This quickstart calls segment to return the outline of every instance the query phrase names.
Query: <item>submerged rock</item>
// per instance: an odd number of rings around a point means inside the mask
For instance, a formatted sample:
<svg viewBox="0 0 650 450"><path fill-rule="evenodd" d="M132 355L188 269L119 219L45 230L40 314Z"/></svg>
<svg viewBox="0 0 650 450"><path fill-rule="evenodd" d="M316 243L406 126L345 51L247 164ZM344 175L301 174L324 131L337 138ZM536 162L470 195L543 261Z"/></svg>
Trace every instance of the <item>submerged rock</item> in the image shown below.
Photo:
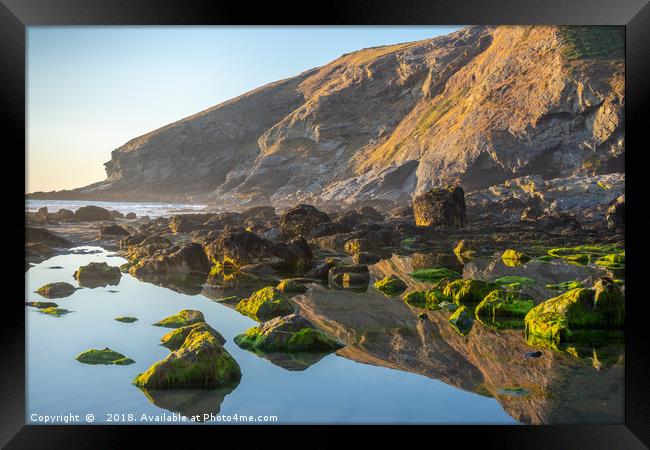
<svg viewBox="0 0 650 450"><path fill-rule="evenodd" d="M398 277L391 274L380 280L374 283L374 287L386 295L393 296L401 294L407 287L406 283Z"/></svg>
<svg viewBox="0 0 650 450"><path fill-rule="evenodd" d="M121 278L121 273L119 267L115 266L110 266L104 262L99 263L93 262L85 266L80 266L78 270L74 273L74 277L79 282L80 286L91 287L100 287L108 285L118 285Z"/></svg>
<svg viewBox="0 0 650 450"><path fill-rule="evenodd" d="M181 310L180 312L174 315L165 318L153 324L155 326L170 328L177 328L182 327L196 323L205 321L202 312L197 310Z"/></svg>
<svg viewBox="0 0 650 450"><path fill-rule="evenodd" d="M40 287L36 292L42 296L48 298L60 298L67 297L71 295L75 292L76 288L72 285L68 283L64 282L57 282L53 283L50 283Z"/></svg>
<svg viewBox="0 0 650 450"><path fill-rule="evenodd" d="M466 220L466 209L464 191L460 186L449 186L445 188L436 188L416 197L413 202L413 210L416 226L441 226L461 228L464 227Z"/></svg>
<svg viewBox="0 0 650 450"><path fill-rule="evenodd" d="M314 351L335 350L343 346L323 332L317 329L306 319L296 314L292 314L282 317L277 317L258 326L249 329L244 333L236 336L234 340L240 347L261 350L268 352L297 352Z"/></svg>
<svg viewBox="0 0 650 450"><path fill-rule="evenodd" d="M138 320L136 317L128 316L118 316L120 317L116 317L114 320L125 323L132 323Z"/></svg>
<svg viewBox="0 0 650 450"><path fill-rule="evenodd" d="M98 364L109 365L113 364L118 365L128 365L136 362L129 358L118 352L114 351L107 347L101 350L92 349L82 352L75 358L82 363L96 365Z"/></svg>
<svg viewBox="0 0 650 450"><path fill-rule="evenodd" d="M256 320L261 321L270 319L274 317L282 316L290 314L294 312L294 308L290 301L279 291L276 288L268 286L255 292L248 298L242 300L236 305L235 309L240 312Z"/></svg>
<svg viewBox="0 0 650 450"><path fill-rule="evenodd" d="M209 327L193 327L186 336L181 345L164 359L155 363L145 372L137 376L133 381L136 386L147 388L211 388L230 385L238 382L241 377L241 371L239 366L232 356L222 347L223 337ZM172 346L176 346L177 342Z"/></svg>

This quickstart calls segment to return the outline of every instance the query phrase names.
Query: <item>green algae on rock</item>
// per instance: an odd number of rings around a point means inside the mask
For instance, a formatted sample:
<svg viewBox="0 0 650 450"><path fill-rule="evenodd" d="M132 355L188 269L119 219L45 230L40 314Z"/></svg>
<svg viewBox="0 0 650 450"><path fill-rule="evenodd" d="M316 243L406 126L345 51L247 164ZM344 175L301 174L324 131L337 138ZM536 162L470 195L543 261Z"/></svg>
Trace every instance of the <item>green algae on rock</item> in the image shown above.
<svg viewBox="0 0 650 450"><path fill-rule="evenodd" d="M93 349L87 350L79 354L76 358L79 361L86 364L99 365L97 364L109 365L113 364L118 365L128 365L136 362L131 359L118 352L114 351L107 347L101 350Z"/></svg>
<svg viewBox="0 0 650 450"><path fill-rule="evenodd" d="M220 335L205 327L198 327L189 331L180 347L172 352L164 359L155 363L145 372L136 376L133 382L136 386L148 388L212 388L229 385L238 382L241 377L241 371L239 366L232 356L223 348Z"/></svg>
<svg viewBox="0 0 650 450"><path fill-rule="evenodd" d="M301 352L335 350L344 346L325 333L317 329L306 319L294 313L283 317L276 317L256 327L250 328L246 332L235 337L234 341L242 348L261 350L267 352Z"/></svg>
<svg viewBox="0 0 650 450"><path fill-rule="evenodd" d="M374 283L375 288L383 293L388 296L393 296L401 294L407 287L405 282L395 275L390 274L381 280Z"/></svg>
<svg viewBox="0 0 650 450"><path fill-rule="evenodd" d="M282 293L293 293L297 294L304 293L308 290L307 287L302 284L291 279L285 279L280 282L276 287L277 290Z"/></svg>
<svg viewBox="0 0 650 450"><path fill-rule="evenodd" d="M548 289L560 291L566 291L571 290L576 288L580 288L584 287L582 282L576 280L568 281L556 284L547 284L545 287Z"/></svg>
<svg viewBox="0 0 650 450"><path fill-rule="evenodd" d="M485 297L489 293L496 287L493 283L488 283L480 280L466 279L461 280L456 280L451 282L444 287L443 292L444 296L459 305L480 303Z"/></svg>
<svg viewBox="0 0 650 450"><path fill-rule="evenodd" d="M535 280L527 277L517 276L504 276L494 280L493 282L498 285L508 289L519 289L532 286L535 284Z"/></svg>
<svg viewBox="0 0 650 450"><path fill-rule="evenodd" d="M36 293L46 298L60 298L67 297L71 295L75 292L76 288L72 285L68 283L64 282L57 282L53 283L49 283L43 286L36 290Z"/></svg>
<svg viewBox="0 0 650 450"><path fill-rule="evenodd" d="M435 289L420 291L413 291L405 294L403 298L404 302L411 306L432 309L437 309L441 302L448 301L449 297L443 294L441 290L433 288Z"/></svg>
<svg viewBox="0 0 650 450"><path fill-rule="evenodd" d="M529 311L534 307L533 301L528 299L521 299L521 296L515 293L496 289L489 293L477 306L475 310L476 317L486 317L494 320L499 317L524 318Z"/></svg>
<svg viewBox="0 0 650 450"><path fill-rule="evenodd" d="M104 262L99 263L95 262L92 262L84 266L80 266L78 270L74 274L74 278L78 281L80 286L91 287L102 287L108 285L117 285L121 278L122 274L119 267L115 266L110 266Z"/></svg>
<svg viewBox="0 0 650 450"><path fill-rule="evenodd" d="M504 251L501 257L502 260L505 265L511 267L520 265L524 264L530 260L531 258L527 255L523 253L513 249L508 249Z"/></svg>
<svg viewBox="0 0 650 450"><path fill-rule="evenodd" d="M241 313L246 315L256 320L261 321L267 320L275 317L287 315L294 312L294 307L284 295L274 287L268 286L255 292L248 298L242 300L236 305L235 309Z"/></svg>
<svg viewBox="0 0 650 450"><path fill-rule="evenodd" d="M194 331L201 332L207 332L212 333L218 342L223 346L226 342L224 337L205 322L196 322L198 323L177 328L164 335L161 339L161 345L171 350L178 350L183 344L190 333Z"/></svg>
<svg viewBox="0 0 650 450"><path fill-rule="evenodd" d="M57 303L51 302L45 302L35 301L33 302L25 302L25 305L39 309L43 309L53 307L55 308L59 306Z"/></svg>
<svg viewBox="0 0 650 450"><path fill-rule="evenodd" d="M565 341L573 335L575 330L589 328L606 328L619 327L623 325L625 308L623 295L619 288L611 279L604 277L596 281L594 289L580 288L573 289L557 297L552 298L536 306L528 312L524 320L527 333L540 337L556 341Z"/></svg>
<svg viewBox="0 0 650 450"><path fill-rule="evenodd" d="M120 317L116 317L114 320L125 323L132 323L138 320L136 317L128 316L118 316Z"/></svg>
<svg viewBox="0 0 650 450"><path fill-rule="evenodd" d="M177 328L193 324L199 322L204 322L205 320L203 315L200 311L194 310L183 310L178 313L174 315L165 318L153 324L155 326L170 328Z"/></svg>
<svg viewBox="0 0 650 450"><path fill-rule="evenodd" d="M416 279L423 281L438 282L446 278L457 279L461 277L461 274L453 270L443 267L439 267L435 268L426 268L418 269L410 273L410 276Z"/></svg>
<svg viewBox="0 0 650 450"><path fill-rule="evenodd" d="M461 306L452 314L448 320L450 324L454 327L458 333L464 336L470 332L473 325L473 320L470 313L469 309L465 306Z"/></svg>
<svg viewBox="0 0 650 450"><path fill-rule="evenodd" d="M58 317L65 315L72 312L68 310L63 308L53 307L47 307L45 308L39 309L38 312L49 315L53 316Z"/></svg>
<svg viewBox="0 0 650 450"><path fill-rule="evenodd" d="M593 259L600 259L604 257L616 258L612 255L623 254L623 262L624 260L624 249L619 246L619 244L586 244L573 247L567 247L553 248L548 250L547 253L549 256L584 265L588 264Z"/></svg>

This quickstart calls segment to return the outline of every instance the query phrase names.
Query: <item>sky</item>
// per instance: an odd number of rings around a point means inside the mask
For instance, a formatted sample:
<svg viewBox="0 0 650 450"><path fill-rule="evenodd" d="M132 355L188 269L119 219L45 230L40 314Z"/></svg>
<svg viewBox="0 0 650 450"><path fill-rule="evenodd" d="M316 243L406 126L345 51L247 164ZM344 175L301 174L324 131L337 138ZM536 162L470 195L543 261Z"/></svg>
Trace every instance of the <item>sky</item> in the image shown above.
<svg viewBox="0 0 650 450"><path fill-rule="evenodd" d="M443 26L393 27L112 27L29 27L27 33L27 173L26 192L59 190L79 187L105 179L104 163L110 159L110 152L133 138L227 100L264 84L296 75L308 69L326 64L345 53L368 47L420 40L452 32L460 28Z"/></svg>

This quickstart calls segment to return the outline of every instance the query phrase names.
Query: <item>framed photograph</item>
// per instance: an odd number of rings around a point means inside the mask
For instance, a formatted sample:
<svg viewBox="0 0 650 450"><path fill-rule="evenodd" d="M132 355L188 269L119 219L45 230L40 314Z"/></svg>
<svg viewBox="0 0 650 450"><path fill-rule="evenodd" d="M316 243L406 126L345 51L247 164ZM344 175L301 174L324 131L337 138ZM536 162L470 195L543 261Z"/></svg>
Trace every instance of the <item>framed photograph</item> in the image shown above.
<svg viewBox="0 0 650 450"><path fill-rule="evenodd" d="M379 436L404 432L384 425L420 425L405 432L434 436L464 446L472 439L491 448L642 449L650 445L642 258L646 250L642 215L634 224L625 214L626 196L634 211L644 211L643 155L648 104L650 9L647 1L544 1L330 2L317 13L302 7L163 1L1 0L1 84L7 155L26 153L9 164L7 220L18 222L7 239L13 262L24 255L24 275L11 263L4 329L2 444L8 448L122 448L138 433L161 438L217 432L267 439L296 425L324 437L338 425L358 425Z"/></svg>

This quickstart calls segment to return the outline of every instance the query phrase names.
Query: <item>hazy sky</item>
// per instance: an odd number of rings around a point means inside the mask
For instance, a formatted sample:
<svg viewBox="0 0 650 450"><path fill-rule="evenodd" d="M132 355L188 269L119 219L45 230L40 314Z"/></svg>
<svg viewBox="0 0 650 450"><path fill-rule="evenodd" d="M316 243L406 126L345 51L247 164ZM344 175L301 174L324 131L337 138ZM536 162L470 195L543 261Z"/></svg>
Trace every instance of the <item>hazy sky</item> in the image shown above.
<svg viewBox="0 0 650 450"><path fill-rule="evenodd" d="M56 190L79 187L105 178L103 163L110 159L110 152L135 137L229 99L266 83L296 75L305 70L325 64L345 53L367 47L425 39L454 31L460 27L433 27L28 27L27 97L27 192Z"/></svg>

